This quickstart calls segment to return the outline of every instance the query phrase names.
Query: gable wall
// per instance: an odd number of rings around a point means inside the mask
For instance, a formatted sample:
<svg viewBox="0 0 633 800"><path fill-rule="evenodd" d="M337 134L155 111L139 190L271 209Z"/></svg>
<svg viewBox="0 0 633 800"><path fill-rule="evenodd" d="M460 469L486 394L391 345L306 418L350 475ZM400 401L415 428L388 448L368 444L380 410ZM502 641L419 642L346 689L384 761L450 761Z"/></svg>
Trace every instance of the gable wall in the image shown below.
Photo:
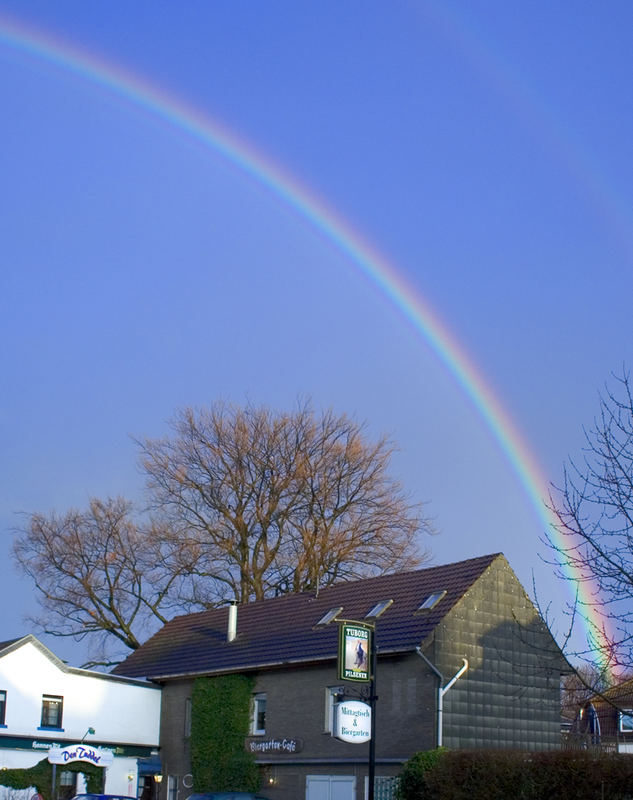
<svg viewBox="0 0 633 800"><path fill-rule="evenodd" d="M7 692L5 727L1 729L2 734L10 736L45 736L45 732L38 730L40 725L43 693L64 697L62 725L65 739L80 741L90 726L96 729L96 740L122 743L156 745L158 741L160 706L160 690L156 687L128 684L93 676L64 671L32 643L28 642L0 658L0 689Z"/></svg>
<svg viewBox="0 0 633 800"><path fill-rule="evenodd" d="M469 660L469 670L444 696L444 745L454 748L500 747L534 750L560 747L560 674L564 667L562 656L505 558L499 557L437 628L433 650L434 662L447 681L461 668L463 656Z"/></svg>

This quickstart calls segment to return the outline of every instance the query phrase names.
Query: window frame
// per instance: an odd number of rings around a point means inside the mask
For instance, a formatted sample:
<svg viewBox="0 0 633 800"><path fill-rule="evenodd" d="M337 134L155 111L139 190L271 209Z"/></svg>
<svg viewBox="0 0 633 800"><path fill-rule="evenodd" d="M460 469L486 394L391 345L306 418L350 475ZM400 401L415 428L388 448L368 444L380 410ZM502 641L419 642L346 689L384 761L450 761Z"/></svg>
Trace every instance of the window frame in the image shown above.
<svg viewBox="0 0 633 800"><path fill-rule="evenodd" d="M365 619L376 619L382 615L394 602L392 598L388 598L380 601L375 604L365 616Z"/></svg>
<svg viewBox="0 0 633 800"><path fill-rule="evenodd" d="M63 730L63 709L64 697L50 694L42 694L41 716L40 729L51 730ZM55 705L58 710L56 717L57 724L50 724L49 720L50 716L50 709Z"/></svg>
<svg viewBox="0 0 633 800"><path fill-rule="evenodd" d="M167 800L177 800L178 794L179 775L169 774L167 782Z"/></svg>
<svg viewBox="0 0 633 800"><path fill-rule="evenodd" d="M325 705L324 728L324 733L333 735L335 730L335 712L334 705L341 700L337 700L344 695L344 687L339 685L325 687Z"/></svg>
<svg viewBox="0 0 633 800"><path fill-rule="evenodd" d="M337 618L339 614L343 611L343 606L340 606L332 608L324 614L316 624L317 627L325 626L329 624Z"/></svg>
<svg viewBox="0 0 633 800"><path fill-rule="evenodd" d="M447 590L443 589L445 590L440 590L430 593L418 608L416 613L421 613L429 611L435 607L447 594Z"/></svg>
<svg viewBox="0 0 633 800"><path fill-rule="evenodd" d="M59 773L59 784L60 788L65 787L72 787L73 793L73 797L76 793L77 783L77 779L78 773L74 771L68 770L61 770Z"/></svg>
<svg viewBox="0 0 633 800"><path fill-rule="evenodd" d="M618 711L618 728L621 733L633 733L633 708L623 708Z"/></svg>
<svg viewBox="0 0 633 800"><path fill-rule="evenodd" d="M185 700L184 719L184 737L188 740L191 736L192 720L192 698L188 696Z"/></svg>
<svg viewBox="0 0 633 800"><path fill-rule="evenodd" d="M256 736L261 736L266 734L266 711L267 697L265 692L254 693L252 700L251 729L251 735ZM263 703L263 712L260 708Z"/></svg>
<svg viewBox="0 0 633 800"><path fill-rule="evenodd" d="M6 727L6 717L7 695L7 690L0 690L0 727Z"/></svg>

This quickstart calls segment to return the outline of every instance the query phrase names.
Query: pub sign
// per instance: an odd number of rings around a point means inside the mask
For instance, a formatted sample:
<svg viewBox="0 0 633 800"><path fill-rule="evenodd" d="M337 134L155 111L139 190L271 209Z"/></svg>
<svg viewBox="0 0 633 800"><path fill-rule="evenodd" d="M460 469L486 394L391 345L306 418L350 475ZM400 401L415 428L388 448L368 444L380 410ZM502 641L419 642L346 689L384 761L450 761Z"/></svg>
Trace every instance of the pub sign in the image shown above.
<svg viewBox="0 0 633 800"><path fill-rule="evenodd" d="M361 682L370 682L370 673L369 658L372 632L370 628L360 623L346 622L340 625L338 657L338 677L342 680Z"/></svg>

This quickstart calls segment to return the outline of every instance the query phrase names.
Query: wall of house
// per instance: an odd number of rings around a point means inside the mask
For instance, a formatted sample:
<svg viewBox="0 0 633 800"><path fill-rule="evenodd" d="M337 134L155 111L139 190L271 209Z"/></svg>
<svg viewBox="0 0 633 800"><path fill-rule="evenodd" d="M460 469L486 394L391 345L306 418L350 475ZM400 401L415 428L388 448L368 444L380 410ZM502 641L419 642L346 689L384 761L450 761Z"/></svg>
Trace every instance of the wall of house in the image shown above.
<svg viewBox="0 0 633 800"><path fill-rule="evenodd" d="M495 747L534 750L560 747L560 675L564 668L564 661L549 632L505 559L498 559L447 616L436 632L433 646L427 653L448 681L461 665L463 656L468 659L470 666L468 671L444 697L444 744L451 748Z"/></svg>
<svg viewBox="0 0 633 800"><path fill-rule="evenodd" d="M178 800L183 800L193 791L191 787L191 756L190 741L186 727L187 704L192 695L193 680L169 681L164 687L161 710L161 760L163 772L163 781L161 787L162 796L166 797L168 776L175 778L178 786Z"/></svg>
<svg viewBox="0 0 633 800"><path fill-rule="evenodd" d="M46 694L64 697L62 726L67 739L81 739L89 727L95 728L97 741L110 741L122 743L156 745L160 718L160 690L154 687L116 681L87 671L83 673L65 672L30 642L0 658L0 688L7 692L5 726L1 733L9 733L14 736L31 736L40 734L42 695Z"/></svg>
<svg viewBox="0 0 633 800"><path fill-rule="evenodd" d="M295 800L304 796L307 775L332 774L357 776L358 793L362 791L367 770L369 744L350 744L333 738L328 730L328 700L330 687L344 686L352 699L356 699L362 685L337 680L336 665L333 661L323 664L266 671L256 674L255 691L266 693L266 734L249 737L246 741L262 770L263 790L272 800ZM418 750L433 747L435 742L435 680L428 668L418 656L380 657L377 678L377 735L376 739L377 775L393 775L399 772L402 764ZM184 800L190 792L191 771L189 742L185 735L186 700L191 697L192 681L175 681L165 684L162 703L161 754L164 775L171 776L178 789L178 800ZM167 794L166 777L160 790L164 798Z"/></svg>
<svg viewBox="0 0 633 800"><path fill-rule="evenodd" d="M323 665L260 673L257 677L255 690L267 694L266 735L259 737L250 737L249 744L256 745L262 741L292 739L298 740L302 743L301 758L334 760L341 759L367 760L368 744L345 743L331 736L327 728L326 707L329 687L343 686L349 699L359 699L365 685L337 680L335 662ZM377 727L376 753L378 758L404 760L425 745L432 746L434 715L432 708L434 701L428 668L419 659L410 656L380 658L377 673ZM289 760L299 754L274 753L277 760ZM270 752L257 755L261 761L272 758Z"/></svg>
<svg viewBox="0 0 633 800"><path fill-rule="evenodd" d="M30 641L0 658L0 690L6 691L6 711L4 725L0 727L0 767L21 768L32 766L47 756L49 746L54 742L64 745L86 739L86 743L94 745L158 747L161 694L157 687L120 682L86 671L68 673ZM137 766L136 758L128 755L115 755L114 764L106 769L106 791L110 793L136 794ZM63 697L63 711L61 729L41 727L42 695ZM94 736L86 733L91 726L95 731Z"/></svg>

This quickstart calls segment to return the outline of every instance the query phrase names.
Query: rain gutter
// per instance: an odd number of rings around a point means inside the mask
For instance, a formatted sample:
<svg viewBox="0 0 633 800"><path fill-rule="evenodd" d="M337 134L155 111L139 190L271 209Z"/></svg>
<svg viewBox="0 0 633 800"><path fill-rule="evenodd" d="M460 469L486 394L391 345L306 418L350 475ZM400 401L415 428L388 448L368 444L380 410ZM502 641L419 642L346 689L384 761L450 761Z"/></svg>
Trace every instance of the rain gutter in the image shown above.
<svg viewBox="0 0 633 800"><path fill-rule="evenodd" d="M441 747L443 742L443 700L444 696L452 687L456 682L469 668L468 660L463 658L463 665L448 683L443 687L444 677L431 661L427 658L419 646L415 649L417 653L437 676L439 680L437 703L437 747Z"/></svg>

